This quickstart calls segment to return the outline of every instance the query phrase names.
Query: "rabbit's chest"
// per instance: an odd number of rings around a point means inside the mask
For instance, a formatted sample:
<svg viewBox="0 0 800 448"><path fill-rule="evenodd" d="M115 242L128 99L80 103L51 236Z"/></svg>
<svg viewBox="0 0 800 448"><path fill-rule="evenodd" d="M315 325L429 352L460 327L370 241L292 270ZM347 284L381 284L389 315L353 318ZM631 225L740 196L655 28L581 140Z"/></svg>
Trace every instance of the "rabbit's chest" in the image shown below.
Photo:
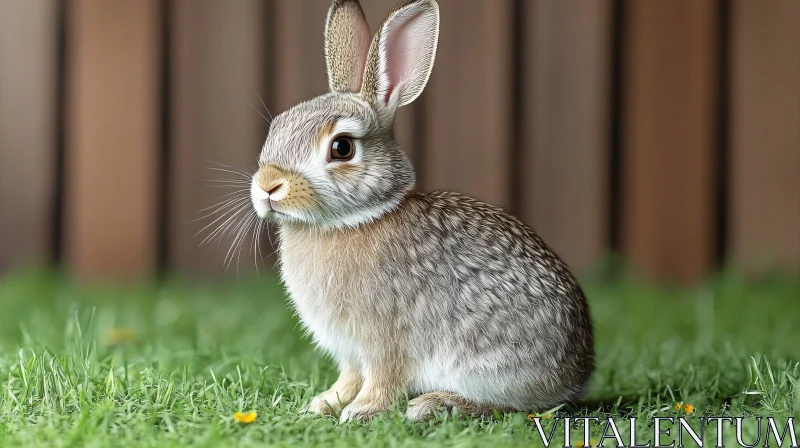
<svg viewBox="0 0 800 448"><path fill-rule="evenodd" d="M295 308L304 325L311 331L319 344L336 354L349 357L357 356L354 348L364 336L360 330L370 297L376 286L369 269L375 258L375 251L360 238L340 234L313 236L284 231L281 236L280 256L281 274Z"/></svg>

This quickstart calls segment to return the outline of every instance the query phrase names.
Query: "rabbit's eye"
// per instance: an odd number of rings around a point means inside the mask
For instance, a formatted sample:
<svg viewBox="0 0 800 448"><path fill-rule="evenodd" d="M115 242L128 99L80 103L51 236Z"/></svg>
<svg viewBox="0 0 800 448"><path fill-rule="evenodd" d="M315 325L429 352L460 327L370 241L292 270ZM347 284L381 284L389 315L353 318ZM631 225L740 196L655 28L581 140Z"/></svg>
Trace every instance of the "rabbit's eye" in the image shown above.
<svg viewBox="0 0 800 448"><path fill-rule="evenodd" d="M355 149L354 143L350 137L337 137L332 141L330 149L330 160L348 160L353 157Z"/></svg>

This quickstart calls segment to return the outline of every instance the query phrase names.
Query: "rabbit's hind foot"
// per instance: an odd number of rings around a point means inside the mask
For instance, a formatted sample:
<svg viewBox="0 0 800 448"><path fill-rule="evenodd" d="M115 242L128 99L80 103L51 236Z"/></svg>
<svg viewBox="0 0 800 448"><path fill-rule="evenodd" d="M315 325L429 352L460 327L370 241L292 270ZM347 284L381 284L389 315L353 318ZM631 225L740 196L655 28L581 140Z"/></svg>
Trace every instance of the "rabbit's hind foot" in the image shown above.
<svg viewBox="0 0 800 448"><path fill-rule="evenodd" d="M421 395L409 401L406 416L408 420L418 422L427 421L435 417L437 410L444 410L448 413L452 413L455 409L460 415L469 415L478 417L485 416L492 416L495 410L502 413L515 411L513 409L505 407L482 404L477 403L469 399L456 394L445 392L433 392Z"/></svg>

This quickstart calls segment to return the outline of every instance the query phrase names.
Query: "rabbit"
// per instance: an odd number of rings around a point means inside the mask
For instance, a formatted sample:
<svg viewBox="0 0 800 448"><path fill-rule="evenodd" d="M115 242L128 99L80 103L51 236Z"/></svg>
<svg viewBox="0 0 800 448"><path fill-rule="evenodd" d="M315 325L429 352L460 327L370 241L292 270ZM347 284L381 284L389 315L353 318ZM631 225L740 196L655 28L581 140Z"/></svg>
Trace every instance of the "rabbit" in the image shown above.
<svg viewBox="0 0 800 448"><path fill-rule="evenodd" d="M436 410L479 416L502 412L539 410L582 398L594 366L593 329L584 293L564 262L526 225L500 208L454 192L417 193L413 166L392 135L396 109L414 101L423 91L433 68L439 29L439 9L435 0L416 0L394 9L372 37L358 0L334 0L328 11L324 44L329 92L291 107L273 119L249 190L256 215L277 224L280 275L305 330L338 363L339 377L332 386L309 402L307 412L338 415L341 421L370 420L408 394L407 419L422 422L436 416Z"/></svg>

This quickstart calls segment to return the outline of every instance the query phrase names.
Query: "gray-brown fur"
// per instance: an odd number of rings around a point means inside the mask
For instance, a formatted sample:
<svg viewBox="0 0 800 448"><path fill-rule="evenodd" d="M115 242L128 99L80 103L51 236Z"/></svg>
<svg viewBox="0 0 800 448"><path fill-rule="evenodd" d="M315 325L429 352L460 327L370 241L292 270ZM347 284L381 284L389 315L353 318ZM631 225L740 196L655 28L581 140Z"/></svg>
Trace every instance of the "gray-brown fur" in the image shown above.
<svg viewBox="0 0 800 448"><path fill-rule="evenodd" d="M445 392L431 392L419 396L409 401L409 418L414 421L424 421L429 420L435 417L437 411L443 410L449 413L456 411L462 415L481 416L491 416L496 411L503 413L508 412L513 412L513 409L489 404L480 404L456 394Z"/></svg>
<svg viewBox="0 0 800 448"><path fill-rule="evenodd" d="M568 269L529 228L500 209L455 193L438 192L425 195L411 191L393 212L361 228L326 231L327 249L319 256L309 241L318 237L304 225L285 225L280 234L285 243L281 261L299 264L295 256L313 260L332 266L344 266L364 274L363 278L345 280L359 295L331 305L331 309L341 309L342 327L361 326L350 334L367 354L402 352L413 365L430 359L442 364L441 374L458 370L460 376L473 375L481 381L507 377L497 383L497 400L472 398L479 405L525 410L542 409L581 396L594 365L592 327L583 293ZM406 389L412 396L432 391L425 385L429 379L411 376L396 387ZM447 392L463 392L454 387Z"/></svg>
<svg viewBox="0 0 800 448"><path fill-rule="evenodd" d="M593 333L588 307L580 286L564 264L531 229L501 209L457 193L437 192L426 194L414 192L414 168L392 135L396 103L369 100L362 94L334 91L291 108L275 118L260 158L261 170L254 176L253 201L259 215L279 223L281 275L306 331L339 363L340 379L310 403L309 411L321 413L340 411L342 420L367 419L386 409L405 392L420 399L410 401L407 416L414 421L428 419L436 407L456 408L463 413L483 415L493 409L529 411L541 410L582 396L594 366ZM329 141L343 132L351 133L358 155L347 162L326 162ZM428 78L423 67L400 84L415 89ZM280 184L281 196L273 201L265 191ZM428 8L436 2L423 0L415 8ZM378 76L367 66L365 79ZM425 14L439 14L433 6Z"/></svg>
<svg viewBox="0 0 800 448"><path fill-rule="evenodd" d="M363 78L363 82L361 90L361 96L371 104L375 104L378 93L378 61L379 55L378 51L380 43L380 35L384 29L382 24L377 31L375 36L371 41L366 61L365 72Z"/></svg>
<svg viewBox="0 0 800 448"><path fill-rule="evenodd" d="M371 40L368 26L362 8L357 0L334 0L328 14L325 33L325 49L329 86L332 91L351 92L356 92L360 90L367 51Z"/></svg>

